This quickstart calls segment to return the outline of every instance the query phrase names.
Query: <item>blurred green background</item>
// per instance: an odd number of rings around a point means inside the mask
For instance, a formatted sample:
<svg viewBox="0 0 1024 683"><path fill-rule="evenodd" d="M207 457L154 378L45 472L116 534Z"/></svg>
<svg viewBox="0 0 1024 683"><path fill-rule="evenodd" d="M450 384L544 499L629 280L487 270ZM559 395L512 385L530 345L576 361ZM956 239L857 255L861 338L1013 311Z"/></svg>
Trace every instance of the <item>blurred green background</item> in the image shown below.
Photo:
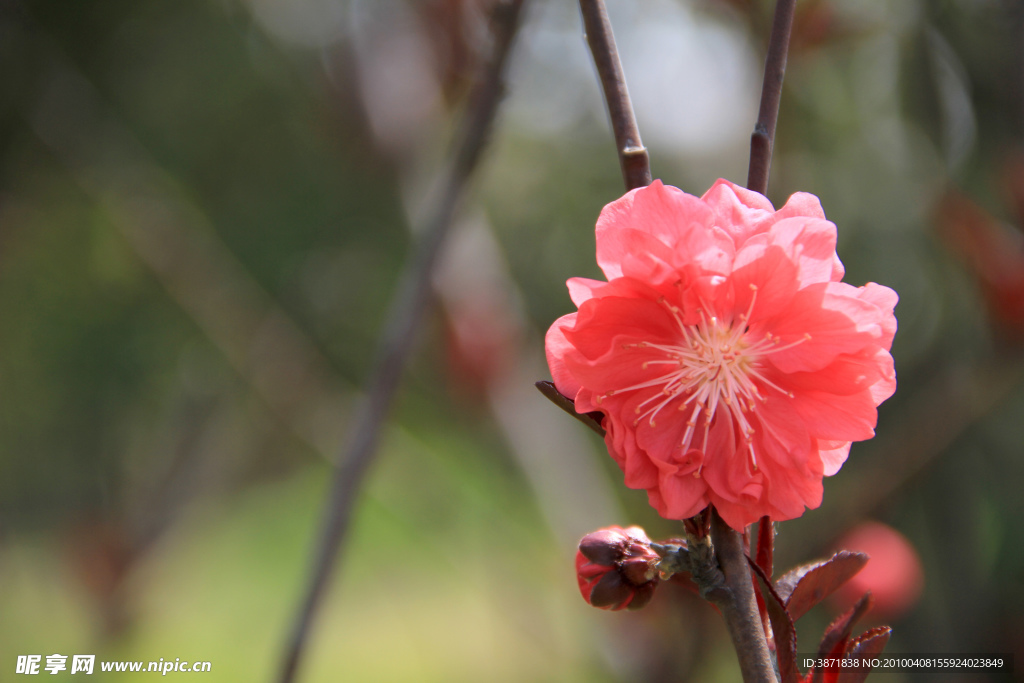
<svg viewBox="0 0 1024 683"><path fill-rule="evenodd" d="M9 0L0 5L0 649L0 680L11 680L19 654L96 654L98 659L211 661L213 681L272 681L311 559L330 473L374 352L376 336L487 37L483 0ZM683 590L665 585L650 608L632 615L594 610L580 600L571 564L579 536L602 525L642 524L655 539L681 532L647 506L645 493L627 490L601 442L534 392L532 381L548 378L541 347L547 325L572 308L563 283L569 276L595 276L593 224L602 206L622 194L617 160L574 2L529 2L495 136L464 203L435 286L441 302L426 326L358 507L351 537L308 649L303 681L732 681L739 675L717 613ZM888 652L1024 652L1024 496L1024 399L1021 343L1024 338L1024 6L1009 0L800 0L769 194L778 207L795 190L817 193L838 231L849 283L878 281L901 294L894 348L901 388L881 409L877 439L855 446L845 468L826 484L824 506L780 527L777 567L827 554L844 532L866 518L885 522L903 533L923 561L923 591L913 607L888 619L896 629ZM699 196L718 176L743 182L771 8L762 0L608 0L622 57L655 176ZM801 652L809 652L839 605L825 604L800 622ZM1011 680L1014 676L957 675L942 680ZM95 672L95 681L147 678Z"/></svg>

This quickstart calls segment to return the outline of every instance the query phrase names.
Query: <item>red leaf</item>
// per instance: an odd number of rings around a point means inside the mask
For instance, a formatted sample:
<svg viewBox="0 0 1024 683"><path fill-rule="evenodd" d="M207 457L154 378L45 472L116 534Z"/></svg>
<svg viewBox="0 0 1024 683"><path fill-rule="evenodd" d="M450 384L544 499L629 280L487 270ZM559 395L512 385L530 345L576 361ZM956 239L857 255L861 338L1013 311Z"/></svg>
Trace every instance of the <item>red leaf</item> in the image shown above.
<svg viewBox="0 0 1024 683"><path fill-rule="evenodd" d="M764 597L775 639L776 647L776 656L781 680L780 683L801 683L801 678L797 662L797 650L796 633L793 621L787 611L782 600L763 570L752 560L748 557L748 561L754 573L759 580L762 593Z"/></svg>
<svg viewBox="0 0 1024 683"><path fill-rule="evenodd" d="M783 575L776 583L778 593L783 599L788 612L793 619L797 620L862 569L868 560L868 555L840 550L830 559L800 566Z"/></svg>
<svg viewBox="0 0 1024 683"><path fill-rule="evenodd" d="M857 603L854 607L838 617L826 628L818 650L818 658L837 657L848 651L848 642L853 626L870 608L872 600L870 593L866 593ZM815 670L811 678L811 683L824 683L824 670Z"/></svg>
<svg viewBox="0 0 1024 683"><path fill-rule="evenodd" d="M539 381L534 384L542 394L558 407L586 425L601 436L604 437L606 433L601 424L604 415L598 411L581 414L576 412L574 401L560 393L553 383L549 381Z"/></svg>
<svg viewBox="0 0 1024 683"><path fill-rule="evenodd" d="M878 655L882 652L890 637L892 629L888 626L880 626L871 629L857 637L853 642L852 646L848 650L849 654L868 656Z"/></svg>
<svg viewBox="0 0 1024 683"><path fill-rule="evenodd" d="M891 635L891 628L887 626L872 628L853 641L847 651L848 655L867 656L875 656L881 654ZM856 669L845 669L838 677L837 683L863 683L871 671L871 667L860 667Z"/></svg>

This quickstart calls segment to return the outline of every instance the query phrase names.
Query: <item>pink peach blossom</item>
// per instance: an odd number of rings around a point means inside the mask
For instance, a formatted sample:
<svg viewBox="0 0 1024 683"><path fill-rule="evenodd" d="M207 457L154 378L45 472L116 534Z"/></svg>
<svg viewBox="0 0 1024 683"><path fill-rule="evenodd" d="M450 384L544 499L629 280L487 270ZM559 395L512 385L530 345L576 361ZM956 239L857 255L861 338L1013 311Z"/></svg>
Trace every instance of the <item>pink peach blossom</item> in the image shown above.
<svg viewBox="0 0 1024 683"><path fill-rule="evenodd" d="M626 485L647 490L651 504L666 518L686 519L713 503L727 523L738 529L766 514L777 520L791 519L822 502L822 477L836 473L848 455L851 442L873 437L878 405L895 391L895 374L889 349L897 326L893 311L898 296L891 289L872 283L859 288L840 282L845 271L836 254L836 230L813 195L798 192L777 212L764 196L719 179L701 199L659 182L633 191L603 208L596 227L597 261L609 282L575 278L566 283L578 311L557 319L546 335L547 358L557 389L574 400L577 412L602 412L608 450L624 472Z"/></svg>

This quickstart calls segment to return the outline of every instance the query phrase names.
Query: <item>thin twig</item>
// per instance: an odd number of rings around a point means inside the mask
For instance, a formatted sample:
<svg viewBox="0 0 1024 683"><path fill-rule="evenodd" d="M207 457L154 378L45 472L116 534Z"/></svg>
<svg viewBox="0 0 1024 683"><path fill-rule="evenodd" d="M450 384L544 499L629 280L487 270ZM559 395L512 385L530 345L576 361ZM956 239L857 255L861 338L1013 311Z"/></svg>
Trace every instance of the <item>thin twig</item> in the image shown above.
<svg viewBox="0 0 1024 683"><path fill-rule="evenodd" d="M754 588L741 534L728 526L712 507L711 512L711 539L724 579L724 584L719 590L710 592L707 597L718 606L724 618L736 651L744 683L776 683L772 660L768 650L759 610L755 599Z"/></svg>
<svg viewBox="0 0 1024 683"><path fill-rule="evenodd" d="M751 138L751 151L747 187L762 194L767 193L774 139L780 103L796 0L777 0L765 66L760 106L757 123Z"/></svg>
<svg viewBox="0 0 1024 683"><path fill-rule="evenodd" d="M517 30L524 0L510 0L496 4L492 18L494 45L490 60L470 95L465 115L452 148L452 156L440 183L441 190L437 196L412 259L408 264L389 311L388 322L383 332L366 399L360 408L342 459L337 468L324 518L324 525L306 592L287 644L280 679L284 683L294 680L316 610L320 603L338 557L340 547L348 529L355 498L377 448L380 432L412 349L416 331L432 298L431 275L460 199L485 145L504 89L504 73L508 55Z"/></svg>
<svg viewBox="0 0 1024 683"><path fill-rule="evenodd" d="M603 0L579 0L587 41L599 75L612 126L625 187L627 191L649 185L652 180L647 149L643 146L616 46L612 29ZM545 397L584 423L603 437L606 431L600 426L601 416L596 413L581 415L576 413L570 397L562 396L551 382L537 382L536 386Z"/></svg>
<svg viewBox="0 0 1024 683"><path fill-rule="evenodd" d="M641 140L610 22L603 0L579 0L587 40L600 78L612 125L625 186L629 190L649 185L652 181L648 153Z"/></svg>
<svg viewBox="0 0 1024 683"><path fill-rule="evenodd" d="M590 428L603 438L606 434L606 430L601 425L603 414L597 411L582 414L576 412L573 400L561 394L551 381L537 381L534 385L542 394L557 406Z"/></svg>

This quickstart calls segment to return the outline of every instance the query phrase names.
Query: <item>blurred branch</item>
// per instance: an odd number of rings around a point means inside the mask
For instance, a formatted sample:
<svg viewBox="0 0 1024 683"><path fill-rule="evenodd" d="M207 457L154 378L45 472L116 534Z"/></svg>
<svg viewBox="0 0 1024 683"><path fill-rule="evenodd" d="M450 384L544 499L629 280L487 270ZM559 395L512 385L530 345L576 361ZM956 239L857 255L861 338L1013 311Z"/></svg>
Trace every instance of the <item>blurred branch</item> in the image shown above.
<svg viewBox="0 0 1024 683"><path fill-rule="evenodd" d="M204 215L110 111L92 83L72 64L51 38L41 31L32 37L48 67L38 96L22 112L36 134L99 208L133 253L260 400L274 418L269 424L288 431L326 460L337 440L338 414L347 412L348 396L343 382L317 347L219 239ZM197 481L209 488L211 463L197 452L198 444L182 444L171 458L168 470L155 478L142 503L123 520L112 522L132 528L132 552L139 555L163 532L183 504L196 493ZM331 420L323 419L329 409Z"/></svg>
<svg viewBox="0 0 1024 683"><path fill-rule="evenodd" d="M638 128L617 50L612 29L603 0L579 0L587 40L600 78L612 125L625 186L629 190L649 185L652 180L647 149L643 145Z"/></svg>
<svg viewBox="0 0 1024 683"><path fill-rule="evenodd" d="M747 187L762 194L767 193L774 139L786 66L789 43L793 23L796 0L777 0L765 65L759 114L751 140L751 150L748 174Z"/></svg>
<svg viewBox="0 0 1024 683"><path fill-rule="evenodd" d="M272 415L267 425L291 434L326 460L335 449L339 422L344 423L349 399L346 385L317 346L216 235L207 216L187 197L180 184L155 162L81 71L72 63L55 40L36 27L22 28L45 64L37 97L25 103L22 114L42 143L67 170L136 257ZM132 566L163 534L186 503L202 488L209 489L230 471L237 476L237 464L208 457L224 449L203 444L219 431L237 434L238 429L225 425L214 405L189 406L182 425L159 435L147 457L168 448L165 469L156 471L157 456L148 461L146 473L152 477L137 494L135 487L121 487L122 495L131 495L117 515L109 513L83 522L78 563L115 562L118 570L105 590L103 610L115 610L107 623L120 626L120 587Z"/></svg>
<svg viewBox="0 0 1024 683"><path fill-rule="evenodd" d="M208 217L189 201L177 185L107 108L92 84L65 59L58 47L41 38L51 65L44 90L26 115L38 137L74 175L89 197L101 207L137 257L144 263L167 292L286 428L325 457L334 441L335 426L319 419L325 405L337 410L346 403L340 378L312 340L274 300L210 228Z"/></svg>
<svg viewBox="0 0 1024 683"><path fill-rule="evenodd" d="M485 145L504 89L504 73L508 55L517 30L524 0L510 0L496 4L492 18L495 46L481 78L472 89L465 114L452 145L452 156L443 174L435 204L428 213L423 235L407 267L389 311L388 322L383 332L366 399L361 406L349 438L344 457L337 468L324 519L324 526L308 586L287 645L280 680L286 683L294 680L316 610L322 598L348 528L355 498L377 448L380 432L412 349L416 331L432 298L431 275L452 221L456 208Z"/></svg>

